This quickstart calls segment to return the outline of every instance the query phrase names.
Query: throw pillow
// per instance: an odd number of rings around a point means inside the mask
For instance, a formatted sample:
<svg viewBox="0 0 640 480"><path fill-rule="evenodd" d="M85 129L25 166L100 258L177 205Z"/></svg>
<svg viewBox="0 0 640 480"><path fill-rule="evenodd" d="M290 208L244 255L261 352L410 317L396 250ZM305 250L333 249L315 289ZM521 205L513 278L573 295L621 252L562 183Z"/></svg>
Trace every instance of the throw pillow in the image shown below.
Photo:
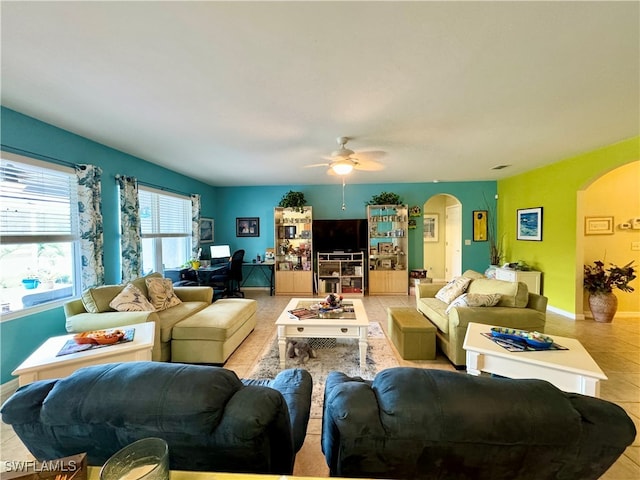
<svg viewBox="0 0 640 480"><path fill-rule="evenodd" d="M123 285L105 285L103 286L89 288L82 293L82 300L85 310L90 313L112 312L115 310L108 305L123 289Z"/></svg>
<svg viewBox="0 0 640 480"><path fill-rule="evenodd" d="M109 304L110 307L120 312L143 311L155 311L155 308L138 288L129 282L125 287Z"/></svg>
<svg viewBox="0 0 640 480"><path fill-rule="evenodd" d="M159 278L146 278L145 280L149 295L149 299L157 311L161 311L180 304L182 303L173 290L173 285L171 279Z"/></svg>
<svg viewBox="0 0 640 480"><path fill-rule="evenodd" d="M448 314L453 307L486 307L495 306L499 301L502 295L498 294L484 294L464 293L450 303L445 312Z"/></svg>
<svg viewBox="0 0 640 480"><path fill-rule="evenodd" d="M471 279L466 277L456 277L449 282L436 293L435 298L436 298L448 304L450 303L464 293L467 287L471 281Z"/></svg>

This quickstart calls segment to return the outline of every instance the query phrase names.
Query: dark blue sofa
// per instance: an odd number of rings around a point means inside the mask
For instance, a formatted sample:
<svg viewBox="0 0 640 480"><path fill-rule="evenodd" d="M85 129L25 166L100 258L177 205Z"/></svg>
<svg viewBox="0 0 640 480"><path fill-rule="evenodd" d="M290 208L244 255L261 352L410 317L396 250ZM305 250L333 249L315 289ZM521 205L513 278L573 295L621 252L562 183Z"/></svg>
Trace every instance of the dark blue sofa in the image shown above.
<svg viewBox="0 0 640 480"><path fill-rule="evenodd" d="M477 377L455 372L400 367L381 371L372 382L350 377L338 372L330 373L325 384L322 435L322 449L332 476L407 479L539 480L550 479L586 480L599 478L634 440L636 432L633 422L621 407L600 399L563 392L543 380L514 380L503 378Z"/></svg>
<svg viewBox="0 0 640 480"><path fill-rule="evenodd" d="M309 418L313 379L305 369L283 370L272 380L240 380L233 371L218 367L157 362L131 362L82 368L65 379L38 381L20 388L1 408L2 420L11 425L31 453L39 460L54 459L86 451L89 465L101 465L115 452L136 440L147 437L161 437L169 443L170 469L204 471L291 474L296 454L303 444Z"/></svg>

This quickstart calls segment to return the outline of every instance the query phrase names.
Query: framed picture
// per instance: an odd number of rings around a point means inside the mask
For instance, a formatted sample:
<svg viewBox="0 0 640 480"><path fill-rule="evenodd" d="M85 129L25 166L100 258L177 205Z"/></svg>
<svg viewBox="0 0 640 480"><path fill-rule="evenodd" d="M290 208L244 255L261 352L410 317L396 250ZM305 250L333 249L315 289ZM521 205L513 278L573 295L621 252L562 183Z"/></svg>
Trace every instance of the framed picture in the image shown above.
<svg viewBox="0 0 640 480"><path fill-rule="evenodd" d="M236 217L236 237L259 237L259 217Z"/></svg>
<svg viewBox="0 0 640 480"><path fill-rule="evenodd" d="M423 236L425 242L438 242L438 214L434 213L425 213L423 216Z"/></svg>
<svg viewBox="0 0 640 480"><path fill-rule="evenodd" d="M207 218L200 218L200 242L214 242L214 220Z"/></svg>
<svg viewBox="0 0 640 480"><path fill-rule="evenodd" d="M379 242L378 245L378 252L381 254L392 253L393 249L393 243L391 242Z"/></svg>
<svg viewBox="0 0 640 480"><path fill-rule="evenodd" d="M481 242L488 240L487 231L487 220L488 210L480 210L478 211L473 211L473 241Z"/></svg>
<svg viewBox="0 0 640 480"><path fill-rule="evenodd" d="M542 215L543 209L542 207L535 207L537 208L519 209L517 211L517 239L519 240L542 241L542 223L543 219Z"/></svg>
<svg viewBox="0 0 640 480"><path fill-rule="evenodd" d="M604 216L602 217L585 217L585 235L606 235L614 233L614 216Z"/></svg>

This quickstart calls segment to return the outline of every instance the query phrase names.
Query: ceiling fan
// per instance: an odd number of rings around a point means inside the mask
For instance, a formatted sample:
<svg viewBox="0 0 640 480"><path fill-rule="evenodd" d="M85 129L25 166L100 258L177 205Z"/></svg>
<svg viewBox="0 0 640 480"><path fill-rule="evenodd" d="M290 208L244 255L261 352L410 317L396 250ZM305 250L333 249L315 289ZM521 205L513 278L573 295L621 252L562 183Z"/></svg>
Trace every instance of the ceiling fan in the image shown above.
<svg viewBox="0 0 640 480"><path fill-rule="evenodd" d="M348 137L338 137L337 141L339 148L331 153L330 157L327 158L330 162L309 165L306 167L317 167L324 166L329 167L327 173L331 175L338 175L342 176L347 175L354 170L369 171L378 171L383 169L384 165L372 157L382 156L386 152L378 151L361 151L357 153L346 147L347 142L352 138Z"/></svg>

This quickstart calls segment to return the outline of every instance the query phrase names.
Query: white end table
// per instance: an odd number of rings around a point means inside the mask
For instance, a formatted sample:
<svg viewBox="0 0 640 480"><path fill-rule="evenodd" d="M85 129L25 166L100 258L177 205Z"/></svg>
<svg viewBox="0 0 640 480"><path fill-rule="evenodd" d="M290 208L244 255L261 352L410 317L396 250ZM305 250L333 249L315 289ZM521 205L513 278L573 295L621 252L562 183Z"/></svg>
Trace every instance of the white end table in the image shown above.
<svg viewBox="0 0 640 480"><path fill-rule="evenodd" d="M550 335L556 343L568 348L568 350L552 350L521 352L511 352L500 346L490 339L481 334L491 332L492 325L469 323L463 345L466 352L467 373L473 375L479 375L484 372L516 379L529 378L544 379L564 391L578 393L596 397L600 396L600 381L608 378L578 340L554 335Z"/></svg>
<svg viewBox="0 0 640 480"><path fill-rule="evenodd" d="M19 387L38 380L66 377L81 367L108 363L138 361L151 361L152 349L154 344L155 322L148 322L139 324L117 327L119 329L133 328L135 330L134 337L132 341L61 356L56 356L68 340L73 338L74 334L52 337L47 340L17 368L11 374L18 377Z"/></svg>

